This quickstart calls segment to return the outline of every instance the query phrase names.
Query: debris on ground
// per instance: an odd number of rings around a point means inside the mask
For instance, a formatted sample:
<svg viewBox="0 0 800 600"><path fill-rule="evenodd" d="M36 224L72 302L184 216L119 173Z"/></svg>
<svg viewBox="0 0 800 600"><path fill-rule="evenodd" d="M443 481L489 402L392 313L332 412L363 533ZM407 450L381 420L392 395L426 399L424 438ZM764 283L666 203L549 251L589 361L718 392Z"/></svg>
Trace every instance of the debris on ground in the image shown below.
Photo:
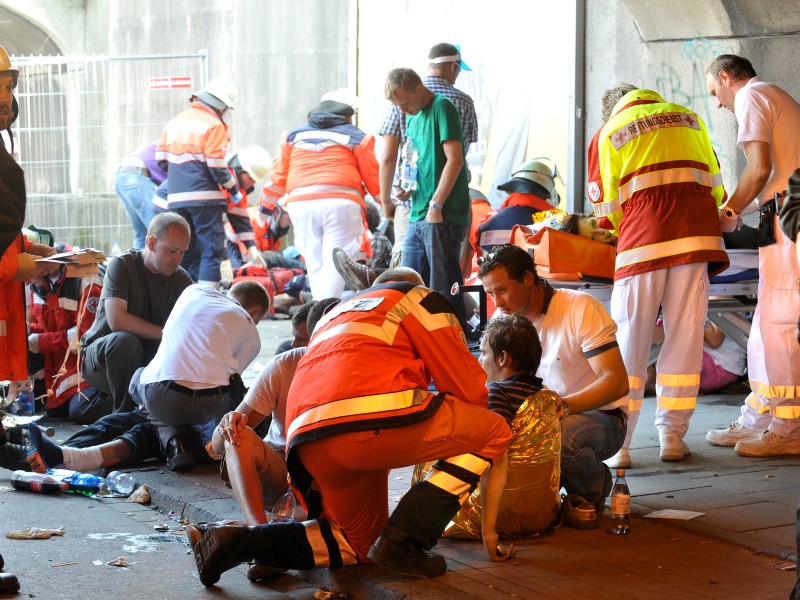
<svg viewBox="0 0 800 600"><path fill-rule="evenodd" d="M6 537L10 539L48 539L53 536L64 536L64 526L62 526L57 529L49 529L33 527L27 528L14 532L7 533Z"/></svg>

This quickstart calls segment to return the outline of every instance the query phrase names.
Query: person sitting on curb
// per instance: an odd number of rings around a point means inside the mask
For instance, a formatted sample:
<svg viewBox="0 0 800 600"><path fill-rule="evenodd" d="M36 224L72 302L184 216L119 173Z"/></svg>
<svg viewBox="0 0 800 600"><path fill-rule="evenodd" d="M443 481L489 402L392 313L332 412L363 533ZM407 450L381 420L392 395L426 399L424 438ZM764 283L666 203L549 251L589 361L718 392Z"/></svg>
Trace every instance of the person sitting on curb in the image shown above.
<svg viewBox="0 0 800 600"><path fill-rule="evenodd" d="M556 392L564 402L566 415L562 421L561 487L587 501L566 506L564 517L565 524L583 528L596 528L612 486L611 470L602 462L617 453L625 438L627 417L624 400L628 387L627 375L615 336L616 325L600 303L589 294L567 289L556 290L536 275L533 257L520 247L510 244L496 246L481 260L478 275L487 294L492 298L501 314L521 314L530 320L537 329L543 352L538 374L548 388Z"/></svg>
<svg viewBox="0 0 800 600"><path fill-rule="evenodd" d="M92 471L133 464L150 459L164 459L157 431L143 411L137 410L130 413L114 413L101 419L71 436L61 445L57 445L42 436L39 427L31 428L30 436L32 443L30 447L11 444L0 445L0 467L14 470L30 466L25 463L25 458L29 453L40 455L38 462L44 466L65 468L78 471ZM244 400L237 408L239 412L264 395L278 395L277 403L272 412L272 421L282 423L285 410L285 398L288 388L275 390L270 387L275 380L274 373L279 370L283 373L288 363L270 361L259 374ZM308 343L307 320L310 316L309 310L318 303L312 302L304 306L304 310L297 313L298 319L292 325L307 332L304 341L295 337L299 349ZM266 442L284 437L282 425L274 436L271 430ZM258 425L253 417L248 417L248 426L254 428ZM221 454L220 449L215 446L215 450Z"/></svg>
<svg viewBox="0 0 800 600"><path fill-rule="evenodd" d="M188 424L205 424L212 420L216 423L225 410L243 397L240 375L260 351L260 339L255 325L269 309L269 296L259 283L246 281L233 286L226 296L215 290L197 285L190 285L177 301L163 330L163 340L156 355L146 369L137 370L131 382L131 392L140 407L145 406L147 418L157 427L162 450L167 457L167 467L172 471L185 470L195 465L195 456L201 454L201 445L196 443ZM40 472L59 466L64 454L63 449L44 441L38 428L30 428L33 451L27 455L32 470ZM102 450L93 447L93 461L102 460ZM157 222L165 213L152 220Z"/></svg>
<svg viewBox="0 0 800 600"><path fill-rule="evenodd" d="M287 463L293 489L298 493L310 518L304 522L277 522L252 527L214 524L188 526L187 533L203 586L213 586L225 571L251 559L278 569L305 569L373 562L396 572L429 577L441 575L448 569L444 558L428 552L485 472L507 448L511 433L503 417L488 410L485 374L466 346L464 336L450 303L438 293L419 284L419 275L415 283L388 281L340 302L319 322L290 388L287 409ZM436 462L426 480L413 485L387 519L389 469L434 460L442 456L450 457ZM431 378L439 393L429 392Z"/></svg>
<svg viewBox="0 0 800 600"><path fill-rule="evenodd" d="M158 215L151 221L143 251L134 249L110 260L104 279L102 292L94 323L81 339L80 367L83 378L98 390L111 396L113 412L130 412L136 407L127 392L131 379L137 369L147 364L155 355L161 341L164 325L179 296L192 282L188 273L180 267L181 259L189 246L191 233L188 222L176 213L167 212Z"/></svg>
<svg viewBox="0 0 800 600"><path fill-rule="evenodd" d="M542 390L542 380L535 375L540 363L542 351L536 330L530 321L523 316L514 314L494 319L488 323L481 340L479 361L487 375L489 394L488 404L489 409L503 416L510 428L517 411L526 399ZM492 561L502 561L514 555L513 543L506 551L501 547L496 529L497 519L509 469L507 451L499 458L481 484L482 518L482 533L484 548Z"/></svg>
<svg viewBox="0 0 800 600"><path fill-rule="evenodd" d="M289 389L298 365L307 351L304 345L274 356L261 371L244 399L235 410L223 416L212 437L213 452L222 455L221 478L230 484L239 503L247 525L259 525L268 523L265 507L271 508L288 489L288 475L285 453L286 442L285 419ZM338 302L338 297L308 303L307 319L303 324L311 334L315 326L326 310ZM258 581L275 574L275 569L255 562L248 570L247 576L250 581ZM254 431L270 413L272 417L267 435L263 439Z"/></svg>
<svg viewBox="0 0 800 600"><path fill-rule="evenodd" d="M164 327L164 337L157 353L149 364L135 373L130 386L131 396L144 409L151 421L157 428L170 470L185 470L195 465L191 450L193 426L217 423L222 416L241 401L245 390L240 376L260 351L261 343L256 326L268 312L270 304L267 290L258 282L245 280L233 285L226 295L206 286L195 284L186 289L177 302Z"/></svg>

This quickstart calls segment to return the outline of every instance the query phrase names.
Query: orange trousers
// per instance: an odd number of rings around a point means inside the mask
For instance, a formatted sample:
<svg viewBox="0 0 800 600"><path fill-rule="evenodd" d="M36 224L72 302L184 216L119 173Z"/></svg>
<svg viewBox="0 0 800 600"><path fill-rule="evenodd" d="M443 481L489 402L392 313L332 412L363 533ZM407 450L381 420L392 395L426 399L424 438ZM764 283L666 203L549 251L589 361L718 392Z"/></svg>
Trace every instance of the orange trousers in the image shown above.
<svg viewBox="0 0 800 600"><path fill-rule="evenodd" d="M362 563L368 562L366 554L388 522L388 479L390 469L451 457L479 479L491 467L491 462L506 450L512 434L504 419L493 411L447 396L433 416L419 423L397 428L341 434L299 446L297 451L305 467L314 478L322 496L323 512L321 516L330 520L341 529ZM465 499L475 484L466 482L456 490L451 482L445 491ZM474 455L459 461L463 455Z"/></svg>

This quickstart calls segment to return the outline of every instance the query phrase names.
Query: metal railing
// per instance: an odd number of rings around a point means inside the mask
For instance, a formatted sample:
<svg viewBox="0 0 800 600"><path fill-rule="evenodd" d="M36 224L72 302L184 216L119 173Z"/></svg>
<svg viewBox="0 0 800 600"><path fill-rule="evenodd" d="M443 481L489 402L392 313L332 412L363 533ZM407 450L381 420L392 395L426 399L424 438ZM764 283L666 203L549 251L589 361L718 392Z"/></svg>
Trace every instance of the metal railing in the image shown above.
<svg viewBox="0 0 800 600"><path fill-rule="evenodd" d="M118 162L141 146L159 137L165 123L188 106L189 94L207 81L207 51L194 54L127 56L12 56L12 63L21 70L16 94L21 114L12 128L15 139L16 157L25 172L28 203L25 222L53 231L57 241L84 247L92 246L108 252L116 240L124 250L132 244L133 231L122 205L114 193L113 180Z"/></svg>

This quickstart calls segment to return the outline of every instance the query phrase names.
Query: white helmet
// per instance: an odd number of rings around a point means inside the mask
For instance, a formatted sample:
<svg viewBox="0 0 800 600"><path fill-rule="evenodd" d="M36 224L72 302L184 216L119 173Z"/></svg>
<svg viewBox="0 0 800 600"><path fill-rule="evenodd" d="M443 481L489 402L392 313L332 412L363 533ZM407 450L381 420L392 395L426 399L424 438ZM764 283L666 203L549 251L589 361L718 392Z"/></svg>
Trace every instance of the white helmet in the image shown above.
<svg viewBox="0 0 800 600"><path fill-rule="evenodd" d="M237 89L235 84L227 78L218 77L211 80L202 88L194 92L193 95L217 110L233 109L237 93Z"/></svg>
<svg viewBox="0 0 800 600"><path fill-rule="evenodd" d="M246 172L257 182L263 180L269 173L272 161L268 152L262 146L254 145L241 150L237 153L240 166Z"/></svg>
<svg viewBox="0 0 800 600"><path fill-rule="evenodd" d="M0 46L0 72L8 72L12 75L13 79L14 87L17 86L19 71L18 69L12 66L9 55L3 46Z"/></svg>
<svg viewBox="0 0 800 600"><path fill-rule="evenodd" d="M512 179L498 186L498 189L509 192L533 193L545 198L557 201L559 197L555 188L555 178L562 179L553 160L547 157L537 157L525 162L512 173ZM549 161L553 168L548 167L543 161Z"/></svg>
<svg viewBox="0 0 800 600"><path fill-rule="evenodd" d="M356 94L348 88L340 88L326 93L321 97L321 102L328 101L332 101L348 105L354 109L358 109L358 98Z"/></svg>

